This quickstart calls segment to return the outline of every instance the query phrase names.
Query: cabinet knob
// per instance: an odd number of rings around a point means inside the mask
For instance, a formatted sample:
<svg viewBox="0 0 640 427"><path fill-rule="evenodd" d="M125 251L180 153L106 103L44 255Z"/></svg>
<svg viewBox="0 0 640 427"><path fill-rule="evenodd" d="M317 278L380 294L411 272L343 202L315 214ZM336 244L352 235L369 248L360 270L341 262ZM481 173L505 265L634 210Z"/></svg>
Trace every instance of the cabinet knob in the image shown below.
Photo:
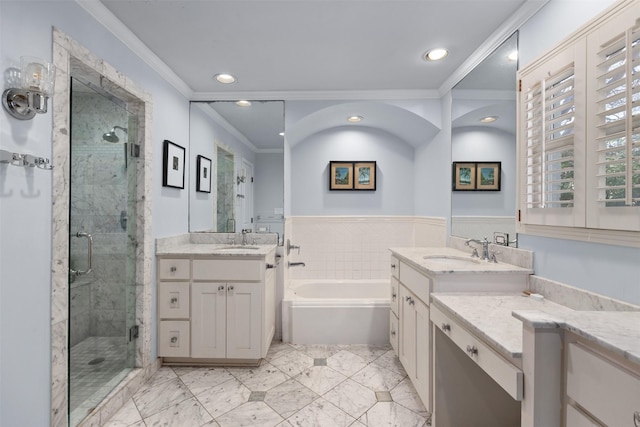
<svg viewBox="0 0 640 427"><path fill-rule="evenodd" d="M396 335L396 331L391 331L391 335L394 336Z"/></svg>
<svg viewBox="0 0 640 427"><path fill-rule="evenodd" d="M478 350L476 346L475 345L473 346L467 345L466 349L467 353L471 356L477 355L478 354Z"/></svg>
<svg viewBox="0 0 640 427"><path fill-rule="evenodd" d="M411 299L410 295L409 297L408 295L406 298L405 296L405 301L409 302Z"/></svg>
<svg viewBox="0 0 640 427"><path fill-rule="evenodd" d="M228 288L228 292L229 290L230 292L234 290L234 286L232 285L231 284Z"/></svg>
<svg viewBox="0 0 640 427"><path fill-rule="evenodd" d="M220 285L218 288L218 291L223 291L224 289L224 285Z"/></svg>
<svg viewBox="0 0 640 427"><path fill-rule="evenodd" d="M266 265L266 269L272 269L276 267L272 264L268 263Z"/></svg>
<svg viewBox="0 0 640 427"><path fill-rule="evenodd" d="M178 301L177 297L172 297L170 301L173 304L177 303Z"/></svg>
<svg viewBox="0 0 640 427"><path fill-rule="evenodd" d="M173 336L173 338L172 336L170 340L171 342L171 343L175 344L178 340L179 339L175 336Z"/></svg>
<svg viewBox="0 0 640 427"><path fill-rule="evenodd" d="M392 296L393 301L395 301L397 296L396 293L393 293Z"/></svg>
<svg viewBox="0 0 640 427"><path fill-rule="evenodd" d="M171 267L170 268L170 272L175 273L177 271L177 267L173 266Z"/></svg>
<svg viewBox="0 0 640 427"><path fill-rule="evenodd" d="M409 302L410 305L415 305L415 301L412 297Z"/></svg>
<svg viewBox="0 0 640 427"><path fill-rule="evenodd" d="M391 268L394 269L396 268L396 264L391 264Z"/></svg>
<svg viewBox="0 0 640 427"><path fill-rule="evenodd" d="M640 411L636 411L635 410L633 419L635 427L640 427Z"/></svg>
<svg viewBox="0 0 640 427"><path fill-rule="evenodd" d="M448 331L451 331L451 326L449 324L443 323L442 322L441 329L446 332Z"/></svg>

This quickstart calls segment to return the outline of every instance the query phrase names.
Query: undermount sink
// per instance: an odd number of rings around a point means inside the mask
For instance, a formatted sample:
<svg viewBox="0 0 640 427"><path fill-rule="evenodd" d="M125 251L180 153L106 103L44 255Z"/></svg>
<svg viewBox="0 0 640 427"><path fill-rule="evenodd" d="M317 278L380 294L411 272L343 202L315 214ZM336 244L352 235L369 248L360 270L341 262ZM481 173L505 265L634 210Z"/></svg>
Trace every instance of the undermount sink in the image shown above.
<svg viewBox="0 0 640 427"><path fill-rule="evenodd" d="M257 246L246 246L242 245L244 246L228 246L217 249L217 250L222 251L226 251L230 252L232 251L236 251L240 252L248 250L257 250L261 248Z"/></svg>
<svg viewBox="0 0 640 427"><path fill-rule="evenodd" d="M475 265L476 264L481 264L480 260L473 258L462 257L458 256L446 255L432 255L428 256L425 256L422 258L428 261L439 264L439 265L455 267Z"/></svg>

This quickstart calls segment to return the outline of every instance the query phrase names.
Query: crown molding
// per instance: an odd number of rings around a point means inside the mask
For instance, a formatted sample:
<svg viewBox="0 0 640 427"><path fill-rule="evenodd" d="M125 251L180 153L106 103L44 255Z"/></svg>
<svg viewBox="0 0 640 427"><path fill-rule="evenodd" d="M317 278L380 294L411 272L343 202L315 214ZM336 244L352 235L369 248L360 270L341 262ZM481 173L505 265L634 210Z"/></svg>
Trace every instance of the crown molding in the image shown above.
<svg viewBox="0 0 640 427"><path fill-rule="evenodd" d="M192 103L191 106L195 106L221 126L228 132L242 143L246 145L252 152L256 153L261 151L245 136L241 133L217 112L206 103Z"/></svg>
<svg viewBox="0 0 640 427"><path fill-rule="evenodd" d="M77 4L101 24L135 54L155 71L165 80L186 98L191 99L193 91L173 70L156 55L126 26L110 11L98 0L75 0Z"/></svg>
<svg viewBox="0 0 640 427"><path fill-rule="evenodd" d="M506 40L527 21L539 11L550 0L526 0L526 2L506 21L491 34L447 80L439 87L438 92L441 96L453 89L453 87L478 65Z"/></svg>
<svg viewBox="0 0 640 427"><path fill-rule="evenodd" d="M338 90L334 91L256 91L214 92L193 92L191 100L196 101L209 101L213 100L228 101L234 101L239 99L260 100L282 100L287 101L310 100L394 100L421 99L438 99L441 97L437 90L363 90L361 91Z"/></svg>

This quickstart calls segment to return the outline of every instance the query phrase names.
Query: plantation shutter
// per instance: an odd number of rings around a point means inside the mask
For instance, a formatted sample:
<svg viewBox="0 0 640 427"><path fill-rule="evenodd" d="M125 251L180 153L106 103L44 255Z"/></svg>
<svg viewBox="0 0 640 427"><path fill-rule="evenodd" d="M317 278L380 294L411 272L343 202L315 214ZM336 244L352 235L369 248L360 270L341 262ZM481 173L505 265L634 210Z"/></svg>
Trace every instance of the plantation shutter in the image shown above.
<svg viewBox="0 0 640 427"><path fill-rule="evenodd" d="M626 26L620 22L614 21L599 31L590 44L590 70L595 81L593 89L590 93L594 100L591 104L594 129L589 138L590 149L589 174L591 188L587 223L588 227L627 230L640 230L640 26L631 21L632 27L624 30Z"/></svg>
<svg viewBox="0 0 640 427"><path fill-rule="evenodd" d="M520 98L521 124L521 177L523 196L520 203L522 216L521 221L530 224L584 226L584 218L579 216L583 213L583 198L576 194L583 186L576 182L576 164L582 166L583 162L579 156L585 151L576 149L576 139L582 142L583 128L577 127L576 116L576 99L585 94L577 88L576 67L575 57L582 47L574 46L558 58L553 59L539 68L539 72L523 77Z"/></svg>

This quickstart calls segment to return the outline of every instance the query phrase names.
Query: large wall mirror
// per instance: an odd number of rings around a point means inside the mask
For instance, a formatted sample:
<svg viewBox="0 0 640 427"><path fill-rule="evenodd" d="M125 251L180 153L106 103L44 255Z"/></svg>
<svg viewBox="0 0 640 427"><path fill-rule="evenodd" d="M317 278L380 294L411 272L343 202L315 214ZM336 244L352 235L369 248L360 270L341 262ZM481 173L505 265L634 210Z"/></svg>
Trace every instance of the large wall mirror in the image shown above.
<svg viewBox="0 0 640 427"><path fill-rule="evenodd" d="M284 161L283 157L284 135L284 101L214 101L210 102L192 102L190 109L190 157L189 198L189 232L239 232L244 229L260 232L278 233L282 238L284 218ZM210 165L211 171L203 170L203 165ZM210 187L206 180L211 180Z"/></svg>
<svg viewBox="0 0 640 427"><path fill-rule="evenodd" d="M452 91L452 161L472 164L492 162L501 162L500 191L483 191L475 189L452 192L451 225L451 235L468 238L486 238L493 240L495 231L515 242L516 178L516 82L518 35L516 32L456 85Z"/></svg>

